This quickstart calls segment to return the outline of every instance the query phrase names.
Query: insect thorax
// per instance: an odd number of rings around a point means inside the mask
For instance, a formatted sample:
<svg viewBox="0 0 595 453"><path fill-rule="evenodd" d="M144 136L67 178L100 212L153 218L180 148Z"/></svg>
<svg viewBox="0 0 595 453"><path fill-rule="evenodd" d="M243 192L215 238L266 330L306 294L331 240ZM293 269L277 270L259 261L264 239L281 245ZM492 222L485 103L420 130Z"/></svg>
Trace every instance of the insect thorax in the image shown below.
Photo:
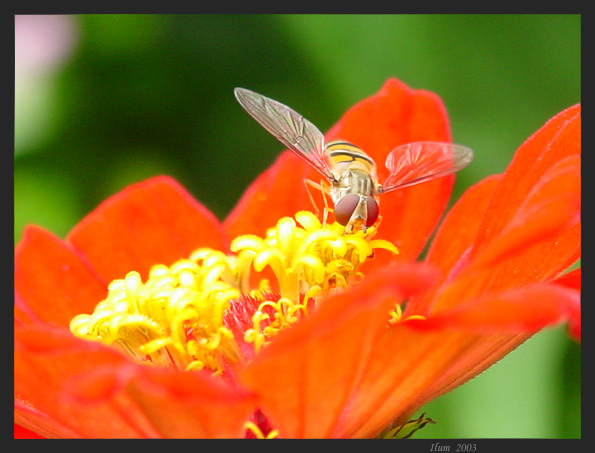
<svg viewBox="0 0 595 453"><path fill-rule="evenodd" d="M351 193L364 196L377 196L375 179L366 171L356 168L345 168L337 177L336 183L331 188L331 197L335 203L344 196Z"/></svg>

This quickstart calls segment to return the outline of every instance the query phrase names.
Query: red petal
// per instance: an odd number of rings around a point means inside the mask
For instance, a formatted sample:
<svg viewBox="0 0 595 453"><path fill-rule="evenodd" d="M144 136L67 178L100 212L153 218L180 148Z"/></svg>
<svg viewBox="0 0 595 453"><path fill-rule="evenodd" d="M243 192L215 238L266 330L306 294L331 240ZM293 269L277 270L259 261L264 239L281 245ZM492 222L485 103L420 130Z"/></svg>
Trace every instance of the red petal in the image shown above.
<svg viewBox="0 0 595 453"><path fill-rule="evenodd" d="M78 314L92 312L96 304L104 298L107 290L104 285L86 265L72 248L56 237L39 227L30 226L25 229L22 239L15 249L15 318L22 322L38 321L67 327L72 317Z"/></svg>
<svg viewBox="0 0 595 453"><path fill-rule="evenodd" d="M435 274L424 267L401 265L367 279L364 283L347 293L325 300L316 312L299 324L285 332L258 354L240 375L241 381L261 396L263 412L283 437L342 437L364 422L359 407L352 404L354 396L359 394L361 380L369 378L366 372L377 351L377 345L386 331L389 309L396 302L427 286Z"/></svg>
<svg viewBox="0 0 595 453"><path fill-rule="evenodd" d="M464 269L468 263L469 253L482 219L482 214L485 210L495 189L501 178L501 175L495 175L485 179L468 189L450 210L438 230L426 257L426 261L439 268L442 272L441 278L433 290L421 297L410 300L407 306L406 315L416 314L426 316L429 311L440 286L454 278L460 270Z"/></svg>
<svg viewBox="0 0 595 453"><path fill-rule="evenodd" d="M475 243L474 256L477 256L504 234L515 220L515 216L524 215L521 211L529 198L558 163L569 157L576 156L580 159L581 137L580 104L562 112L549 121L520 147L507 170L488 207ZM572 262L576 261L577 239L575 234L570 234L570 237L561 237L554 252L539 256L540 262L549 262L553 272L559 272L560 260L565 263L569 260L568 255L572 256ZM563 186L561 190L567 190L567 186Z"/></svg>
<svg viewBox="0 0 595 453"><path fill-rule="evenodd" d="M580 291L581 287L581 268L578 268L569 272L554 280L554 283L567 288L571 288ZM570 336L580 343L581 341L581 320L580 305L571 315L569 322L569 332Z"/></svg>
<svg viewBox="0 0 595 453"><path fill-rule="evenodd" d="M417 333L431 345L431 339L434 338L434 344L438 351L442 350L447 353L450 359L442 369L433 382L420 391L417 396L416 407L420 407L432 400L458 387L479 374L497 362L529 338L530 334L519 334L515 335L504 334L481 335L468 332L440 330L419 332ZM434 357L439 360L441 356L434 354L432 348L427 353L429 361ZM454 350L455 354L451 354ZM426 359L425 355L422 359Z"/></svg>
<svg viewBox="0 0 595 453"><path fill-rule="evenodd" d="M14 438L17 439L43 439L44 437L34 432L15 423L14 426Z"/></svg>
<svg viewBox="0 0 595 453"><path fill-rule="evenodd" d="M153 265L159 263L168 265L187 256L198 247L210 247L225 251L226 244L220 225L216 219L205 207L201 205L176 182L168 177L156 177L146 181L130 186L105 201L74 228L67 237L67 241L83 255L98 275L107 282L117 278L122 278L131 270L139 271L144 278Z"/></svg>
<svg viewBox="0 0 595 453"><path fill-rule="evenodd" d="M421 332L408 328L409 320L388 329L375 349L373 359L369 361L363 378L358 385L358 390L348 405L358 408L359 423L347 428L346 434L351 437L370 437L377 436L379 432L393 422L397 424L406 422L426 401L427 392L433 392L436 384L440 382L444 375L451 372L461 373L469 368L471 364L480 363L483 357L470 359L466 354L471 345L477 341L477 336L462 332ZM463 357L467 360L457 368L455 364Z"/></svg>
<svg viewBox="0 0 595 453"><path fill-rule="evenodd" d="M47 414L43 426L54 437L92 437L99 438L126 437L235 437L243 435L244 423L256 409L254 397L239 389L229 386L205 373L188 373L161 369L134 363L113 350L98 344L78 340L62 329L33 328L15 330L15 394L22 403L15 407L15 414L23 426L34 430L41 420L24 409L25 405L35 409L35 413Z"/></svg>
<svg viewBox="0 0 595 453"><path fill-rule="evenodd" d="M547 326L554 325L566 320L573 318L580 312L580 292L575 289L565 288L560 285L549 283L537 283L505 291L497 294L486 294L482 296L468 301L447 312L431 316L423 321L411 321L412 325L422 328L444 328L458 330L466 330L486 334L501 332L516 334L521 333L532 334Z"/></svg>
<svg viewBox="0 0 595 453"><path fill-rule="evenodd" d="M564 274L555 280L555 283L565 286L570 288L581 289L581 268L577 268Z"/></svg>
<svg viewBox="0 0 595 453"><path fill-rule="evenodd" d="M551 280L573 264L580 256L580 222L576 222L580 214L578 164L580 157L580 106L576 106L557 115L527 141L519 150L494 192L485 211L478 212L476 216L483 216L477 235L465 262L457 270L458 274L440 294L433 306L434 313L445 311L466 301L488 293L494 293L532 283Z"/></svg>
<svg viewBox="0 0 595 453"><path fill-rule="evenodd" d="M172 438L232 438L243 437L245 433L244 425L257 408L254 396L236 387L231 387L205 373L171 372L164 370L157 370L138 380L128 392L163 437Z"/></svg>
<svg viewBox="0 0 595 453"><path fill-rule="evenodd" d="M485 247L473 264L474 267L493 265L500 261L520 254L537 243L549 242L553 241L580 221L580 188L580 157L572 156L555 164L544 174L542 178L528 195L499 237Z"/></svg>
<svg viewBox="0 0 595 453"><path fill-rule="evenodd" d="M117 411L117 403L113 402L113 408L109 404L92 410L88 407L65 402L62 392L64 382L81 373L99 366L112 366L116 363L126 360L114 351L98 351L99 345L76 339L66 329L31 328L15 330L14 380L15 390L15 418L22 425L37 432L43 428L42 434L48 437L130 437L139 435Z"/></svg>
<svg viewBox="0 0 595 453"><path fill-rule="evenodd" d="M427 254L426 261L440 268L445 276L456 272L456 267L462 256L466 255L476 236L478 228L482 219L482 214L485 210L494 191L501 179L501 175L494 175L483 180L465 191L461 197L449 211L437 232Z"/></svg>
<svg viewBox="0 0 595 453"><path fill-rule="evenodd" d="M439 342L445 342L448 337L467 336L472 340L462 353L454 357L449 365L434 383L427 388L420 397L423 404L457 387L481 372L503 357L540 329L564 321L570 321L571 328L578 324L578 335L580 339L580 295L578 290L563 287L553 283L539 283L490 295L484 295L443 313L430 317L425 320L410 320L406 325L419 330L421 335L438 336Z"/></svg>
<svg viewBox="0 0 595 453"><path fill-rule="evenodd" d="M566 320L573 320L580 310L578 291L562 288L554 284L540 283L493 296L475 300L464 306L443 314L423 320L410 319L388 330L375 348L374 359L370 360L363 379L358 383L358 391L350 401L350 407L357 407L362 421L355 431L348 434L357 437L369 437L375 435L391 422L405 422L419 407L438 396L459 386L490 366L528 338L534 332L544 327Z"/></svg>
<svg viewBox="0 0 595 453"><path fill-rule="evenodd" d="M339 138L354 142L372 156L378 165L380 181L386 176L384 162L389 152L398 145L408 142L420 140L450 141L448 121L443 105L437 96L426 91L411 89L395 79L389 79L378 93L360 102L347 111L338 124L331 129L326 136L328 140ZM323 178L297 157L286 153L253 183L224 223L230 237L249 233L262 235L282 216L292 216L300 209L313 209L304 184L304 179L309 179L317 183ZM384 195L381 200L382 236L398 244L401 259L413 259L419 254L436 225L449 198L453 180L452 176ZM379 267L385 264L382 259L377 261Z"/></svg>
<svg viewBox="0 0 595 453"><path fill-rule="evenodd" d="M495 363L541 328L567 320L571 323L580 318L579 294L576 290L562 288L555 284L539 283L491 296L476 299L445 313L422 320L411 319L393 329L379 350L385 352L385 357L377 357L375 363L387 364L392 360L401 362L410 371L399 376L396 367L384 366L369 374L389 379L396 384L393 393L378 394L374 399L374 391L379 385L379 379L369 383L369 387L361 387L362 393L369 404L370 418L356 435L367 435L366 426L381 426L391 420L391 407L407 407L404 422L407 418L407 411L414 411L431 400L461 385Z"/></svg>

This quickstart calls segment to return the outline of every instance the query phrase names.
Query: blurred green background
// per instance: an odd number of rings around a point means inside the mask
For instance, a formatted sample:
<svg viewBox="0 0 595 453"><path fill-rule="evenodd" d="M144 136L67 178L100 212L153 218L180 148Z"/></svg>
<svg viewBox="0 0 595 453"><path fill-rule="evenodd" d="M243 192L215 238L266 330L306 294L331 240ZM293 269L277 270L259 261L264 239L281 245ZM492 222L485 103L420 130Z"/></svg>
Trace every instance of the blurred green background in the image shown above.
<svg viewBox="0 0 595 453"><path fill-rule="evenodd" d="M519 145L556 113L580 101L580 15L77 15L69 16L15 16L15 165L14 170L15 244L27 222L41 225L62 237L103 199L132 183L157 174L171 174L222 220L252 180L273 161L283 147L243 111L233 96L233 88L242 85L294 107L325 132L352 104L378 91L387 78L395 76L412 87L438 92L448 109L454 141L474 148L476 160L458 176L454 198L470 185L491 174L503 172ZM418 437L517 437L580 438L580 347L568 340L562 327L540 333L479 377L424 408L437 423L420 431Z"/></svg>

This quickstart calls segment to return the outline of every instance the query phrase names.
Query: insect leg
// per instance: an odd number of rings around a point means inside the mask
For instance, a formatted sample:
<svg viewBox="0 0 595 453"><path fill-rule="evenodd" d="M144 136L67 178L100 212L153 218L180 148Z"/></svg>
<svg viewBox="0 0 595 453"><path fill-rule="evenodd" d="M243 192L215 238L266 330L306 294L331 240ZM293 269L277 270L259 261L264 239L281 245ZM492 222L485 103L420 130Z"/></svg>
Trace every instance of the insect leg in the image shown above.
<svg viewBox="0 0 595 453"><path fill-rule="evenodd" d="M320 211L312 193L310 189L314 189L321 192L323 200L324 206L323 218L322 223L325 224L328 216L328 212L332 212L334 210L328 206L327 200L325 194L330 195L329 189L327 184L322 180L320 184L308 179L304 179L304 183L310 200L317 216L319 217Z"/></svg>

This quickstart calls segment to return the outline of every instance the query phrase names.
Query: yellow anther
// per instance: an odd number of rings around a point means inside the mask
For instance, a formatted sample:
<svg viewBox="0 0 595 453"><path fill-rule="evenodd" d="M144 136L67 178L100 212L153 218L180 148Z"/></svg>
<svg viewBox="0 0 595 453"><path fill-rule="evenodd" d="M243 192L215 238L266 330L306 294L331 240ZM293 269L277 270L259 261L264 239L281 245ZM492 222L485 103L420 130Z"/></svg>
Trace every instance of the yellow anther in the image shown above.
<svg viewBox="0 0 595 453"><path fill-rule="evenodd" d="M321 259L317 256L311 253L306 253L296 257L292 263L292 270L295 272L299 272L301 266L304 270L303 278L304 276L312 284L319 284L323 283L325 275L325 266Z"/></svg>
<svg viewBox="0 0 595 453"><path fill-rule="evenodd" d="M265 436L261 429L258 426L258 425L251 421L245 422L244 428L249 431L252 432L256 439L273 439L279 437L279 433L276 429L271 431Z"/></svg>
<svg viewBox="0 0 595 453"><path fill-rule="evenodd" d="M426 318L425 316L419 315L413 315L406 317L404 320L404 322L406 322L410 320L425 320Z"/></svg>
<svg viewBox="0 0 595 453"><path fill-rule="evenodd" d="M280 249L291 250L293 246L294 234L295 234L296 224L293 219L288 217L284 217L278 221L277 226L275 229L275 235Z"/></svg>
<svg viewBox="0 0 595 453"><path fill-rule="evenodd" d="M351 261L355 264L360 264L366 261L368 257L372 255L373 250L369 242L365 240L361 232L346 237L346 242L352 249L351 257Z"/></svg>
<svg viewBox="0 0 595 453"><path fill-rule="evenodd" d="M76 316L70 323L71 332L79 337L119 347L138 360L160 366L191 370L207 369L216 374L223 374L224 366L242 359L239 346L226 322L226 314L230 306L247 297L260 306L252 314L252 326L243 333L243 340L254 345L257 352L281 331L293 325L327 295L346 289L363 278L358 266L373 256L375 248L399 253L391 242L373 238L376 231L374 227L352 234L345 234L345 228L339 224L323 225L315 215L307 211L299 211L294 218L284 217L262 237L248 234L236 237L230 244L231 256L221 251L203 248L169 266L157 264L150 270L147 281L143 282L139 273L131 270L123 279L111 281L106 299L98 304L93 314ZM391 313L393 323L401 321L401 312ZM263 277L270 276L269 267L277 280L271 283Z"/></svg>
<svg viewBox="0 0 595 453"><path fill-rule="evenodd" d="M304 300L302 305L304 314L307 315L308 313L308 303L312 300L321 292L321 288L318 286L312 286L306 293L304 297Z"/></svg>
<svg viewBox="0 0 595 453"><path fill-rule="evenodd" d="M70 326L72 332L79 337L117 346L141 361L149 361L160 366L184 369L198 360L215 373L221 372L223 360L237 361L238 356L232 335L223 324L223 316L229 301L239 295L239 291L222 281L220 277L225 268L217 263L211 268L198 265L190 260L181 260L170 267L159 265L150 270L148 281L143 284L137 272L130 272L124 279L115 281L110 284L107 298L97 306L92 315L79 315L72 320Z"/></svg>
<svg viewBox="0 0 595 453"><path fill-rule="evenodd" d="M253 262L254 269L258 272L262 272L263 269L268 265L274 270L282 269L284 266L285 257L283 253L278 249L270 247L270 248L265 249L258 253Z"/></svg>
<svg viewBox="0 0 595 453"><path fill-rule="evenodd" d="M342 247L345 248L345 241L342 235L338 234L330 228L322 229L310 231L303 239L299 245L298 253L303 253L313 248L322 248L331 244L333 248L338 249Z"/></svg>
<svg viewBox="0 0 595 453"><path fill-rule="evenodd" d="M307 231L319 230L322 226L320 220L312 213L308 211L299 211L295 216L296 221Z"/></svg>
<svg viewBox="0 0 595 453"><path fill-rule="evenodd" d="M389 312L390 319L389 320L389 325L393 325L415 319L422 319L420 320L426 319L423 315L414 315L408 316L404 318L401 306L399 304L395 304L394 309Z"/></svg>
<svg viewBox="0 0 595 453"><path fill-rule="evenodd" d="M191 371L200 370L204 369L204 365L205 366L203 362L198 360L196 360L187 365L187 366L185 369L185 371Z"/></svg>
<svg viewBox="0 0 595 453"><path fill-rule="evenodd" d="M262 279L259 284L259 290L261 294L265 292L271 292L271 288L270 283L268 279Z"/></svg>
<svg viewBox="0 0 595 453"><path fill-rule="evenodd" d="M389 320L389 324L394 325L400 323L402 319L402 310L400 305L399 304L395 304L394 309L389 312L390 319Z"/></svg>
<svg viewBox="0 0 595 453"><path fill-rule="evenodd" d="M374 239L376 240L371 240L369 243L370 247L374 249L384 249L389 251L393 253L394 254L398 254L399 252L397 248L394 244L389 241L381 239Z"/></svg>
<svg viewBox="0 0 595 453"><path fill-rule="evenodd" d="M265 243L263 239L257 236L253 235L241 235L231 241L230 250L235 253L239 252L242 250L247 249L260 251Z"/></svg>

